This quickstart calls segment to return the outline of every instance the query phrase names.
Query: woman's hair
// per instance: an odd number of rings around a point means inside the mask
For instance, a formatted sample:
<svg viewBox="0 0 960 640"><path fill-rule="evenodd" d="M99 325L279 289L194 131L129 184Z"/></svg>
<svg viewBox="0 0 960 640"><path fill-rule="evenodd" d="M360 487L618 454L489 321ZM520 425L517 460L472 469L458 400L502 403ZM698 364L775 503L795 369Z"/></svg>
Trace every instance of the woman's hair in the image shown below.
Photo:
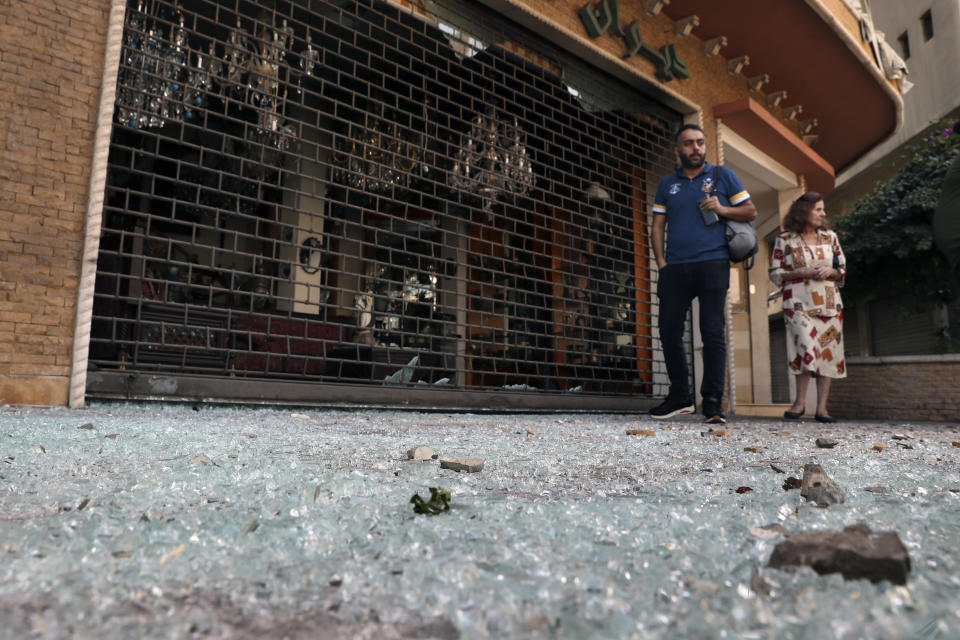
<svg viewBox="0 0 960 640"><path fill-rule="evenodd" d="M801 196L792 204L783 221L782 225L784 230L800 233L804 230L809 214L814 208L823 198L819 193L812 191L808 191ZM829 228L825 220L822 229L826 230Z"/></svg>

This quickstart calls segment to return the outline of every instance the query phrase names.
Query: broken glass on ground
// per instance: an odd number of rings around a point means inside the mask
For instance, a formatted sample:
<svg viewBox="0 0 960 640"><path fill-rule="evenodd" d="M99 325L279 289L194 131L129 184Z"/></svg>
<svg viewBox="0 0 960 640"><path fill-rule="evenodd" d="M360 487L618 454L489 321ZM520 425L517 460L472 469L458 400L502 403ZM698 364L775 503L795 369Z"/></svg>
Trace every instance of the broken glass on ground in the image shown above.
<svg viewBox="0 0 960 640"><path fill-rule="evenodd" d="M955 533L960 522L957 433L945 425L897 423L843 424L820 433L821 424L732 418L723 437L704 437L696 415L663 424L638 415L515 415L226 407L101 403L85 410L0 408L0 616L12 637L267 637L281 632L289 637L371 637L386 629L403 637L484 638L545 636L598 638L755 637L960 637L955 595L960 582ZM793 533L841 529L859 522L901 536L913 564L903 586L766 567L779 536L756 536L776 524ZM782 487L783 475L801 476L804 464L818 464L847 492L846 502L823 508ZM410 495L440 485L451 493L451 509L438 518L419 517L410 509ZM438 460L409 461L406 451L424 444L444 458L483 458L480 473L441 471ZM872 446L906 432L914 449ZM815 438L843 434L835 449L816 448ZM653 430L651 438L626 435L632 428Z"/></svg>

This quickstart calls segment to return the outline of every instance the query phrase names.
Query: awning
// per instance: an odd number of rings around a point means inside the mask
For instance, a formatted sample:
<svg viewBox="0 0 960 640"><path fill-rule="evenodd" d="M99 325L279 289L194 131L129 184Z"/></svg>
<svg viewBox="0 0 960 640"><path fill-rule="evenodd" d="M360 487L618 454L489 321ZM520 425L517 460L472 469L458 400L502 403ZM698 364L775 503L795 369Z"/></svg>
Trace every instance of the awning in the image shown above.
<svg viewBox="0 0 960 640"><path fill-rule="evenodd" d="M736 101L716 106L713 115L718 118L728 127L759 148L775 160L795 173L805 174L808 188L824 195L829 194L834 188L834 169L826 160L814 151L786 126L778 120L766 109L751 98L744 98Z"/></svg>
<svg viewBox="0 0 960 640"><path fill-rule="evenodd" d="M838 1L831 4L837 9L826 9L819 0L782 0L761 2L754 0L672 0L662 11L674 20L696 14L701 24L692 33L704 41L724 35L729 43L719 53L727 59L747 55L751 64L742 71L746 77L767 73L771 81L761 90L765 93L786 90L788 96L779 106L802 105L800 120L816 118L819 125L811 132L817 135L816 153L837 171L842 170L894 133L901 123L902 105L899 95L882 75L866 49L861 50L855 17L830 12L847 11ZM753 108L743 107L740 116L745 120L755 119ZM729 109L724 119L734 130L736 118Z"/></svg>

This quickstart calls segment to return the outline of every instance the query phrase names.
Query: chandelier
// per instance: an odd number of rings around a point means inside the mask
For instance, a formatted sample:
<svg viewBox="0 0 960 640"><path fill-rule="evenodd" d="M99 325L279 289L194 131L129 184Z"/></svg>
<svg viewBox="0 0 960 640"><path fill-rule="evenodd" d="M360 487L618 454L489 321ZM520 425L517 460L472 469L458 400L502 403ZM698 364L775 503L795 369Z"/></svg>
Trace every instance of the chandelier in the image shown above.
<svg viewBox="0 0 960 640"><path fill-rule="evenodd" d="M178 7L175 11L175 20L167 36L156 19L157 7L155 1L149 10L145 8L145 0L139 0L136 9L127 13L122 54L122 64L118 85L118 119L121 124L135 128L163 127L168 120L181 120L184 115L186 72L189 56L187 44L187 33L184 27L182 13ZM191 88L191 96L203 87L195 86Z"/></svg>
<svg viewBox="0 0 960 640"><path fill-rule="evenodd" d="M517 119L510 126L499 120L494 109L489 107L486 114L477 114L471 121L470 133L462 138L460 147L455 154L449 176L451 186L480 196L484 211L490 212L496 199L502 194L524 195L529 192L534 180L533 167Z"/></svg>
<svg viewBox="0 0 960 640"><path fill-rule="evenodd" d="M118 103L117 118L121 124L135 128L163 127L168 122L194 119L212 94L220 94L256 112L255 137L262 143L282 151L287 150L295 136L295 128L282 116L291 70L285 59L293 52L294 31L285 18L280 26L274 24L249 31L244 29L239 16L223 47L222 59L217 56L215 43L210 41L207 54L192 50L189 43L190 33L185 27L181 6L171 9L173 17L168 33L160 12L167 5L159 0L138 0L136 8L128 11L126 18L117 99ZM300 72L296 89L301 93L302 76L313 76L320 56L308 37L306 48L299 62Z"/></svg>
<svg viewBox="0 0 960 640"><path fill-rule="evenodd" d="M379 194L385 193L396 187L408 187L412 173L429 170L424 163L424 151L422 135L384 118L378 105L373 113L366 113L363 125L351 123L348 135L335 137L334 148L331 158L336 166L333 177L335 181L357 189Z"/></svg>
<svg viewBox="0 0 960 640"><path fill-rule="evenodd" d="M281 115L281 108L286 98L286 83L281 82L281 76L288 71L285 59L293 39L293 30L284 18L281 26L263 26L258 33L251 34L245 31L238 16L236 25L224 46L224 71L227 88L234 98L255 110L258 118L256 132L263 142L280 150L287 150L296 131Z"/></svg>

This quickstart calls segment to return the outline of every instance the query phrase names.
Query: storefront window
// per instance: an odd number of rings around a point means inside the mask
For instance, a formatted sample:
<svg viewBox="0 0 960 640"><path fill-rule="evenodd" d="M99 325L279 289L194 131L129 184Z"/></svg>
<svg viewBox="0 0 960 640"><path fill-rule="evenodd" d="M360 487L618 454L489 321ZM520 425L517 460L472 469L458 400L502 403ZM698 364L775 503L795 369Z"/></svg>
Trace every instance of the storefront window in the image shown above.
<svg viewBox="0 0 960 640"><path fill-rule="evenodd" d="M131 0L128 9L111 147L90 359L100 369L328 384L406 385L474 391L577 392L631 396L653 393L656 371L652 259L647 239L649 207L656 182L673 167L669 137L678 117L536 36L470 2L435 3L435 13L402 11L388 2L358 1Z"/></svg>

